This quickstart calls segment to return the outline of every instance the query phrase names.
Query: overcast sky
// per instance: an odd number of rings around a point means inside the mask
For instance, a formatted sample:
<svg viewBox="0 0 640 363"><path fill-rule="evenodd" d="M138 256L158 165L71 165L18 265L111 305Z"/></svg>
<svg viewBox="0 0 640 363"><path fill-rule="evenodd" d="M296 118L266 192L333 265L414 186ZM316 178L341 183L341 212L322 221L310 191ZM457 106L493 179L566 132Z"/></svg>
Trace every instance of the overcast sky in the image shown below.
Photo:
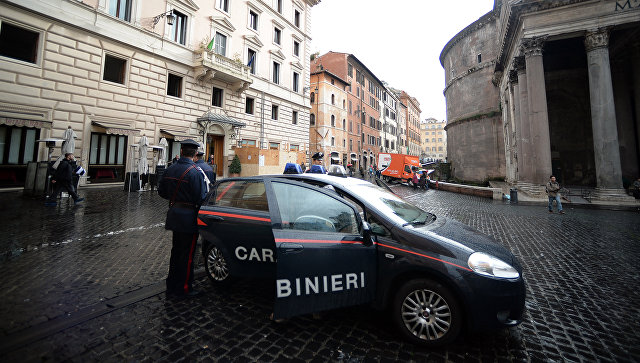
<svg viewBox="0 0 640 363"><path fill-rule="evenodd" d="M493 9L494 0L342 0L322 0L311 11L311 51L323 54L329 51L352 53L371 70L380 80L385 81L393 88L404 90L420 102L421 120L431 117L441 120L447 119L444 94L444 71L439 61L439 56L443 48L452 37L474 21Z"/></svg>

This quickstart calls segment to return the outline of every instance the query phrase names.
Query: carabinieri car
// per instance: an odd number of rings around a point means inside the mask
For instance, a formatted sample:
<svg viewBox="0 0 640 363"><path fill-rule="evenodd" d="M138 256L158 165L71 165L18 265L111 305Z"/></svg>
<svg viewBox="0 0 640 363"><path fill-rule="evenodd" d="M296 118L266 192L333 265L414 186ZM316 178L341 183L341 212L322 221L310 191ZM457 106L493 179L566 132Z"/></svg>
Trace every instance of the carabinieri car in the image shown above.
<svg viewBox="0 0 640 363"><path fill-rule="evenodd" d="M486 235L454 220L436 216L406 202L384 188L359 179L318 174L289 174L240 178L228 178L218 182L199 211L198 217L207 274L213 283L223 283L235 276L273 279L275 291L274 318L282 318L365 303L379 309L389 308L392 321L404 337L415 343L435 347L453 341L463 329L478 330L515 326L520 323L524 311L525 289L521 266L513 254Z"/></svg>

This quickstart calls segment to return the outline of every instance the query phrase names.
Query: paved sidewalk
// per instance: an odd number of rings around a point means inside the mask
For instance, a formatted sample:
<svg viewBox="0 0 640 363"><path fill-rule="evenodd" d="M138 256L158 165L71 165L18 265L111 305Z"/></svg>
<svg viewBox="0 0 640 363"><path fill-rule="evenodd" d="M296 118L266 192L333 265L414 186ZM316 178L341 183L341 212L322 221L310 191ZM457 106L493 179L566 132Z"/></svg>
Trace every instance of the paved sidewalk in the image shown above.
<svg viewBox="0 0 640 363"><path fill-rule="evenodd" d="M406 343L392 330L384 315L363 306L329 312L320 321L304 315L278 325L267 320L272 309L273 293L271 283L240 281L225 289L212 287L206 278L198 278L195 285L206 294L193 300L170 300L162 294L162 283L167 271L172 236L163 226L167 205L155 192L127 193L118 188L79 190L86 202L79 206L64 203L54 208L45 208L41 201L22 197L19 193L0 193L0 216L5 223L0 240L0 292L0 339L7 348L3 353L3 361L228 361L309 362L420 361L640 361L640 274L636 268L640 253L640 216L639 212L580 209L565 206L566 215L549 214L544 206L519 205L434 190L422 192L400 185L391 187L409 201L439 215L455 218L491 235L514 252L522 261L527 286L526 321L516 328L467 337L444 349L426 350ZM33 336L43 338L24 345L8 344Z"/></svg>

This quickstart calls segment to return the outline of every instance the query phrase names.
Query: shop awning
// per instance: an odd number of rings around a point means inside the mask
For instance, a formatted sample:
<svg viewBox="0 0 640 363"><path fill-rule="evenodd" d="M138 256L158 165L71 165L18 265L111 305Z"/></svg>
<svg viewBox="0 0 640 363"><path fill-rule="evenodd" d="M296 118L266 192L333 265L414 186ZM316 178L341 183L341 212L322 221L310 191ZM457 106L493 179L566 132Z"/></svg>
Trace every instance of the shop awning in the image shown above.
<svg viewBox="0 0 640 363"><path fill-rule="evenodd" d="M111 134L132 136L136 136L140 134L140 130L137 130L127 125L113 123L100 121L92 121L92 124L96 126L101 127L105 129L107 134Z"/></svg>
<svg viewBox="0 0 640 363"><path fill-rule="evenodd" d="M182 141L188 139L194 139L194 136L190 136L187 132L173 130L167 129L160 129L161 134L162 133L173 137L174 141Z"/></svg>
<svg viewBox="0 0 640 363"><path fill-rule="evenodd" d="M14 118L0 117L0 124L4 124L10 126L28 127L39 128L44 128L49 129L53 126L51 121L34 120L22 119Z"/></svg>
<svg viewBox="0 0 640 363"><path fill-rule="evenodd" d="M221 113L215 113L211 111L207 111L202 117L197 118L197 123L204 122L215 122L219 123L228 124L234 127L243 127L247 124L238 120Z"/></svg>

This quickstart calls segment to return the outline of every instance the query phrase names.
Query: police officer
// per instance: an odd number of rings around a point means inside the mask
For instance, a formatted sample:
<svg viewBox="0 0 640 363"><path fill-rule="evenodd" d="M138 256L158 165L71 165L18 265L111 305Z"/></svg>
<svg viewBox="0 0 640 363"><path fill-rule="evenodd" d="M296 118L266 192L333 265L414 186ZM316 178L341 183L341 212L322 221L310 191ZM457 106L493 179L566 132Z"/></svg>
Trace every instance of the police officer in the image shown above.
<svg viewBox="0 0 640 363"><path fill-rule="evenodd" d="M193 162L199 145L194 140L188 139L181 142L181 156L178 161L169 167L160 181L158 189L159 195L170 201L165 224L165 229L172 230L173 234L169 272L166 281L167 295L174 296L194 296L198 294L192 287L194 269L193 265L195 248L198 236L197 215L199 208L207 193L207 187L203 171Z"/></svg>
<svg viewBox="0 0 640 363"><path fill-rule="evenodd" d="M215 183L215 179L216 177L211 166L205 162L204 157L204 150L202 146L199 146L196 154L196 158L194 160L197 166L201 168L204 172L208 179L210 184L211 184Z"/></svg>
<svg viewBox="0 0 640 363"><path fill-rule="evenodd" d="M323 160L324 154L321 152L317 152L312 155L312 163L308 171L306 172L311 173L318 173L325 174L328 172L327 171L322 164L323 164Z"/></svg>

